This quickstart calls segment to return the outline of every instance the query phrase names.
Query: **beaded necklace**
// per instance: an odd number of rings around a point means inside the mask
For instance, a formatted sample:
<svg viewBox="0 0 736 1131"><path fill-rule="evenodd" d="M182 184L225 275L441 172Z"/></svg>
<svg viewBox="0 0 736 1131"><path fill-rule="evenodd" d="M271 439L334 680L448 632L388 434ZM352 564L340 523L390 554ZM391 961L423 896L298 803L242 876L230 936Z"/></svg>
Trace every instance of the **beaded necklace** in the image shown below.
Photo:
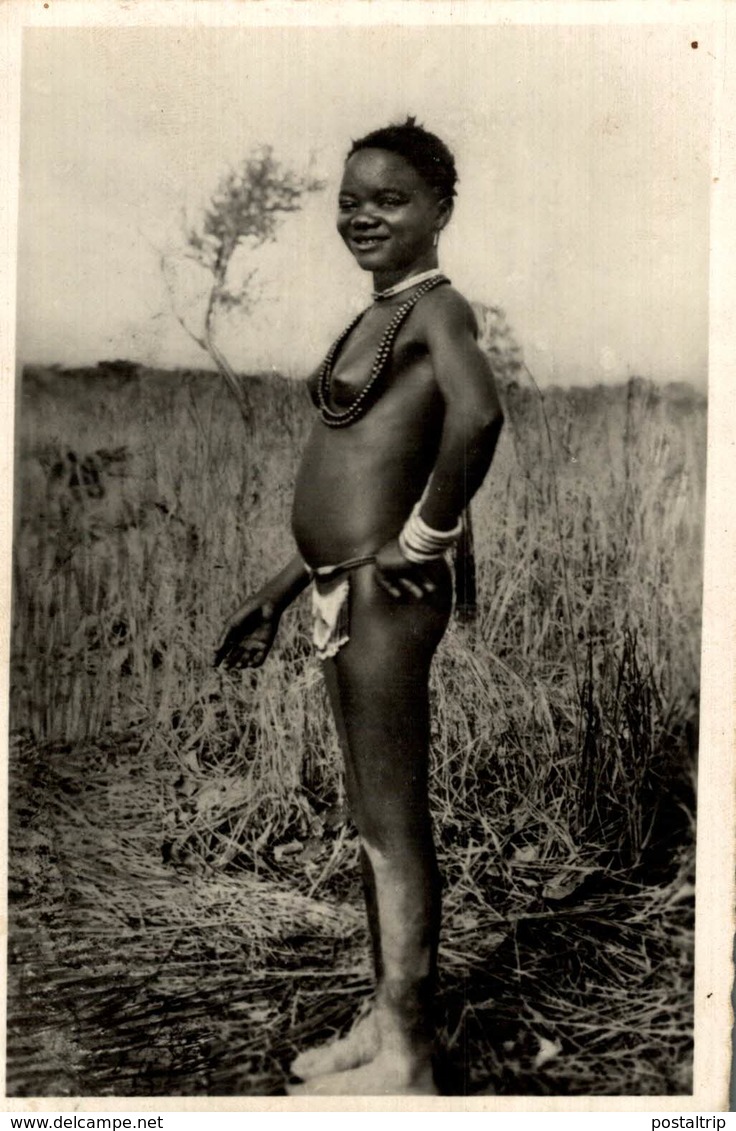
<svg viewBox="0 0 736 1131"><path fill-rule="evenodd" d="M430 279L438 278L443 274L437 267L405 279L394 285L382 291L374 291L372 296L375 301L380 302L392 297L405 290L418 285Z"/></svg>
<svg viewBox="0 0 736 1131"><path fill-rule="evenodd" d="M347 409L341 412L334 412L329 406L331 383L335 360L347 338L366 312L359 313L331 346L320 369L317 387L318 404L322 421L331 428L346 427L363 418L380 392L380 384L385 372L395 340L403 323L414 306L426 293L438 286L451 282L447 277L440 275L427 280L406 300L397 309L382 337L368 380Z"/></svg>

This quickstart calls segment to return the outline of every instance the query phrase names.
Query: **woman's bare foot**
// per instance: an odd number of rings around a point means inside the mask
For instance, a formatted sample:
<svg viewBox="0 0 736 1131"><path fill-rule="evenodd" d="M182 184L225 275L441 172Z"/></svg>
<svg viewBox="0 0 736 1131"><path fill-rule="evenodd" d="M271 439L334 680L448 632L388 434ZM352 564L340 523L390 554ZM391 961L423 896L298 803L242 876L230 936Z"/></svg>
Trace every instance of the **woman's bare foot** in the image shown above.
<svg viewBox="0 0 736 1131"><path fill-rule="evenodd" d="M291 1073L303 1080L308 1081L316 1077L323 1077L333 1074L342 1073L346 1070L358 1068L373 1061L379 1053L380 1039L374 1013L372 1012L357 1022L349 1033L344 1037L317 1048L308 1050L298 1055L291 1066Z"/></svg>
<svg viewBox="0 0 736 1131"><path fill-rule="evenodd" d="M327 1096L344 1095L358 1096L381 1095L438 1095L430 1062L420 1068L416 1067L410 1070L395 1057L387 1053L380 1053L369 1063L348 1071L340 1071L312 1078L302 1085L287 1087L288 1095L323 1095Z"/></svg>

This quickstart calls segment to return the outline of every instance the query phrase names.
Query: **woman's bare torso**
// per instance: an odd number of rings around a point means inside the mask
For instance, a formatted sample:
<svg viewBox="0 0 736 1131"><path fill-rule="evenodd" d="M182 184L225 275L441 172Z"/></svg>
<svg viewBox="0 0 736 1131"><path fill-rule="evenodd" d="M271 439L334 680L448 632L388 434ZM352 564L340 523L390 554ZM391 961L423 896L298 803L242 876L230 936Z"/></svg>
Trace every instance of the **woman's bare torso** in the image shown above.
<svg viewBox="0 0 736 1131"><path fill-rule="evenodd" d="M304 453L297 478L293 509L293 531L301 556L311 567L333 564L374 552L397 535L425 486L437 455L444 413L444 404L425 345L417 339L411 314L395 341L380 395L364 417L345 428L330 428L317 417ZM346 409L367 381L385 329L397 309L395 303L387 303L370 309L352 332L336 359L331 386L331 407L337 411ZM314 399L317 376L309 381Z"/></svg>

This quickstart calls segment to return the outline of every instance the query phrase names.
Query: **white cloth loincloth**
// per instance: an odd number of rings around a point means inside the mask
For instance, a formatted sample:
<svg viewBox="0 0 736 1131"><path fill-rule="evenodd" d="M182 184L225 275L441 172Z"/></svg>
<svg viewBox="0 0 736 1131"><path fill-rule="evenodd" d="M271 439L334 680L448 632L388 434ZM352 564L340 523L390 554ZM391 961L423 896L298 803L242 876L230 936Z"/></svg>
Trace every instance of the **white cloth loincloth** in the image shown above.
<svg viewBox="0 0 736 1131"><path fill-rule="evenodd" d="M313 641L318 658L323 660L334 657L341 647L348 642L350 626L350 572L375 561L375 555L366 555L331 566L326 566L310 569L313 579L312 597Z"/></svg>

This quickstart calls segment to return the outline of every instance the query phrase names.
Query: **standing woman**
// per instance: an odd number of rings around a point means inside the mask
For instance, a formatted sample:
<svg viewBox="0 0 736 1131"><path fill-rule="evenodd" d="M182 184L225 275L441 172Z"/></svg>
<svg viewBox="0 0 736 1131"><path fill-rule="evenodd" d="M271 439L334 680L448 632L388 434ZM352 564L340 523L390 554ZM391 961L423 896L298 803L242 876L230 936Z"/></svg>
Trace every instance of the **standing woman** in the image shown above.
<svg viewBox="0 0 736 1131"><path fill-rule="evenodd" d="M410 120L378 130L353 143L345 163L338 204L337 230L360 268L373 274L374 303L341 334L308 384L318 414L301 463L294 497L293 528L298 554L237 613L227 626L215 660L231 667L259 667L270 650L282 612L309 583L313 584L314 636L345 761L346 792L361 842L361 861L377 983L372 1011L341 1041L298 1055L291 1071L305 1082L291 1094L436 1094L432 1063L434 1039L432 1010L440 918L440 886L428 807L429 669L451 612L452 586L446 554L460 533L460 517L488 470L503 420L489 364L476 342L477 328L471 307L438 269L438 239L451 216L457 178L453 156L439 139Z"/></svg>

